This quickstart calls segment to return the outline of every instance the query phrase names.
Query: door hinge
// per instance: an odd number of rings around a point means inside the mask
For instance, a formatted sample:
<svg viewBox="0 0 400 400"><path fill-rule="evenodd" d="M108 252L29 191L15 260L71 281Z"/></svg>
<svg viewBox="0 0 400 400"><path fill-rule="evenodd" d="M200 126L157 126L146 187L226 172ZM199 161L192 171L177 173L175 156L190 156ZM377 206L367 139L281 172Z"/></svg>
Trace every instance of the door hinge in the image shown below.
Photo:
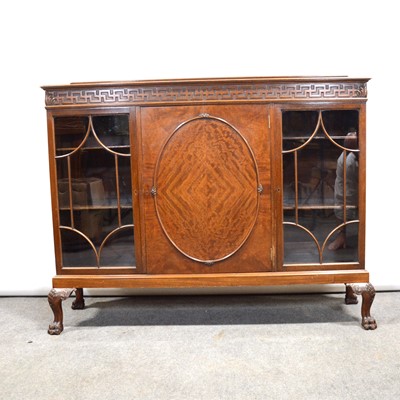
<svg viewBox="0 0 400 400"><path fill-rule="evenodd" d="M272 265L274 266L275 262L275 248L273 245L270 250L270 256Z"/></svg>

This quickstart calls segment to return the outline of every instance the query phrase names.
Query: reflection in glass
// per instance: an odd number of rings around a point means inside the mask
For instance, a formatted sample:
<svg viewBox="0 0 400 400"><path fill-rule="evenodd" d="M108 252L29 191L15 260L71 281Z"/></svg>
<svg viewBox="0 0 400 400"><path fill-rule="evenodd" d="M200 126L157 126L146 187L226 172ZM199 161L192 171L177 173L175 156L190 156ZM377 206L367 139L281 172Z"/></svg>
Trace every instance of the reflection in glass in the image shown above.
<svg viewBox="0 0 400 400"><path fill-rule="evenodd" d="M58 195L62 249L62 267L76 267L135 266L132 201L130 144L129 140L128 115L107 115L105 116L61 117L54 120L56 144L56 159L58 186Z"/></svg>
<svg viewBox="0 0 400 400"><path fill-rule="evenodd" d="M97 260L96 255L91 245L84 236L83 236L78 232L71 229L62 228L60 229L62 245L62 260L63 266L68 267L79 267L83 266L92 267L97 267Z"/></svg>
<svg viewBox="0 0 400 400"><path fill-rule="evenodd" d="M135 265L136 261L134 252L126 250L134 248L134 235L133 226L129 227L123 228L112 232L104 243L104 247L102 247L101 255L100 260L100 266L104 267L107 266L118 266Z"/></svg>
<svg viewBox="0 0 400 400"><path fill-rule="evenodd" d="M129 154L130 150L129 143L129 128L127 115L112 115L110 116L96 116L92 117L93 125L93 131L97 139L104 145L120 153Z"/></svg>
<svg viewBox="0 0 400 400"><path fill-rule="evenodd" d="M337 163L334 196L335 194L335 214L339 222L344 224L349 220L353 220L357 219L358 189L358 151L352 151L358 148L357 132L349 132L344 141L344 145L345 149L338 158ZM338 250L347 247L348 243L347 236L347 228L345 225L338 230L337 238L328 246L329 250Z"/></svg>
<svg viewBox="0 0 400 400"><path fill-rule="evenodd" d="M321 112L313 111L285 111L282 116L283 142L284 242L284 262L288 264L299 263L353 262L358 260L358 137L358 110L330 110Z"/></svg>
<svg viewBox="0 0 400 400"><path fill-rule="evenodd" d="M75 117L58 117L54 118L55 139L56 151L57 156L69 154L70 153L84 143L86 136L87 138L89 123L89 117Z"/></svg>
<svg viewBox="0 0 400 400"><path fill-rule="evenodd" d="M288 151L301 146L309 140L319 126L319 113L316 111L287 111L282 114L283 142L283 150Z"/></svg>
<svg viewBox="0 0 400 400"><path fill-rule="evenodd" d="M286 223L284 226L284 237L285 239L284 244L285 264L290 264L302 262L311 263L319 263L319 255L318 248L307 230L303 229L302 225L290 224Z"/></svg>
<svg viewBox="0 0 400 400"><path fill-rule="evenodd" d="M329 110L322 112L322 117L324 126L330 137L334 139L341 139L349 132L358 132L358 117L359 119L358 111L354 110Z"/></svg>

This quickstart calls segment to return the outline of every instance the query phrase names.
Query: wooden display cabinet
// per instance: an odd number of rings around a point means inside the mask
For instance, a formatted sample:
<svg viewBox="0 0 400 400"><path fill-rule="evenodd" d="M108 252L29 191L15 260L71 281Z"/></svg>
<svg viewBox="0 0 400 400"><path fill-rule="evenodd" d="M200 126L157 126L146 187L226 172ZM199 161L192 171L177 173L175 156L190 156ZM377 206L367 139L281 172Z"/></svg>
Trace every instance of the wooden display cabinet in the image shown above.
<svg viewBox="0 0 400 400"><path fill-rule="evenodd" d="M57 272L48 299L55 316L48 333L60 334L63 329L62 301L76 291L73 308L84 308L83 288L180 288L287 285L300 284L346 284L346 303L356 303L358 295L362 295L362 327L375 330L376 322L369 314L375 292L365 268L365 151L367 80L342 77L277 77L81 83L59 86L45 86L56 263Z"/></svg>

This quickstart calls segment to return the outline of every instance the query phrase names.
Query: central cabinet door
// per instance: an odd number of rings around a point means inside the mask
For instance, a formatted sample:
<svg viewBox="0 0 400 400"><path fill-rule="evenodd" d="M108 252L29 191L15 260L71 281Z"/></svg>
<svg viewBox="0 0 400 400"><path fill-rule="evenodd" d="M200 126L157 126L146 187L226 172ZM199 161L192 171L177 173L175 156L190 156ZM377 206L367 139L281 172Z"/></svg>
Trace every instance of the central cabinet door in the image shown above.
<svg viewBox="0 0 400 400"><path fill-rule="evenodd" d="M144 205L144 241L145 267L147 272L156 274L173 273L253 272L272 270L272 223L270 146L268 107L264 105L145 107L138 114L142 152L142 181Z"/></svg>

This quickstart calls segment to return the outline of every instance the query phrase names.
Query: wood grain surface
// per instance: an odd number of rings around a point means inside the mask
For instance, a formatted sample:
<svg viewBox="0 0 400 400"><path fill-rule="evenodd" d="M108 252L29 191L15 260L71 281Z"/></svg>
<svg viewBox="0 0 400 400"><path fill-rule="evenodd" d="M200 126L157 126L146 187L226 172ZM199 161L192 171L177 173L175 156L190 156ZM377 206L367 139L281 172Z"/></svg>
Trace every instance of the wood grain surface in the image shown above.
<svg viewBox="0 0 400 400"><path fill-rule="evenodd" d="M236 106L209 106L141 108L141 131L145 201L147 273L168 273L172 272L191 273L267 271L271 269L271 220L270 169L269 160L270 142L268 132L268 107L260 105ZM258 190L261 184L263 188L261 195Z"/></svg>

